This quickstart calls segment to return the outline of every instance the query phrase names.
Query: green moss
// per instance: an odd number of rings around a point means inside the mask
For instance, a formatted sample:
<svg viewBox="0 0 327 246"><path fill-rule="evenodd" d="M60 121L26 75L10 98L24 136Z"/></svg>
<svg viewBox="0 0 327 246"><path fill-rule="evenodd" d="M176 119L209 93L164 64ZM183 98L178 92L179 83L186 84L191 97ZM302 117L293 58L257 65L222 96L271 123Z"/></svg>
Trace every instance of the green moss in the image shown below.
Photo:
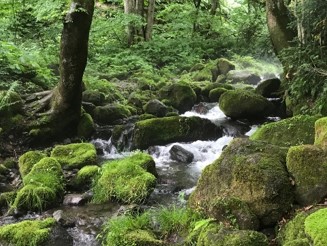
<svg viewBox="0 0 327 246"><path fill-rule="evenodd" d="M93 113L94 119L97 123L111 125L109 124L113 124L118 120L120 120L128 117L131 116L131 113L127 107L121 104L108 104L108 105L96 107Z"/></svg>
<svg viewBox="0 0 327 246"><path fill-rule="evenodd" d="M84 113L82 115L77 128L77 136L83 138L88 138L92 135L95 130L95 126L92 118L90 114Z"/></svg>
<svg viewBox="0 0 327 246"><path fill-rule="evenodd" d="M124 243L122 244L118 244L120 245L133 246L131 245L140 246L150 246L148 245L155 246L161 246L165 245L163 241L156 239L155 235L152 232L144 230L137 230L130 232L125 235ZM113 244L108 244L111 245Z"/></svg>
<svg viewBox="0 0 327 246"><path fill-rule="evenodd" d="M223 88L218 88L211 90L209 93L209 98L210 102L218 102L221 95L227 91L227 89Z"/></svg>
<svg viewBox="0 0 327 246"><path fill-rule="evenodd" d="M235 89L232 85L226 84L216 82L214 83L209 83L205 86L202 89L202 90L201 94L205 97L209 97L209 94L211 90L221 88L228 90L233 90Z"/></svg>
<svg viewBox="0 0 327 246"><path fill-rule="evenodd" d="M198 182L196 189L191 195L188 201L188 205L192 208L205 213L207 217L213 217L217 216L217 212L215 208L217 201L227 199L237 199L247 204L249 209L259 220L262 225L274 225L281 217L285 213L289 210L293 202L293 195L288 173L285 166L285 161L287 149L281 148L261 142L251 141L247 139L234 139L223 152L219 159L218 159L204 169ZM218 221L221 218L217 217Z"/></svg>
<svg viewBox="0 0 327 246"><path fill-rule="evenodd" d="M195 81L212 81L212 72L210 71L216 67L214 63L216 62L212 61L205 65L203 69L195 71L195 72L192 78Z"/></svg>
<svg viewBox="0 0 327 246"><path fill-rule="evenodd" d="M55 220L53 218L49 218L41 221L37 220L31 221L33 220L28 220L13 224L2 226L0 228L0 241L7 243L10 245L21 246L36 246L40 245L45 242L49 238L51 227L55 224Z"/></svg>
<svg viewBox="0 0 327 246"><path fill-rule="evenodd" d="M18 163L21 176L23 177L29 173L33 166L46 156L45 154L40 151L29 151L25 153L19 158L19 159Z"/></svg>
<svg viewBox="0 0 327 246"><path fill-rule="evenodd" d="M223 93L219 99L219 106L226 116L236 119L244 118L247 119L258 118L262 118L269 115L274 109L274 105L265 98L251 91L238 89L236 90L231 90Z"/></svg>
<svg viewBox="0 0 327 246"><path fill-rule="evenodd" d="M156 183L156 179L154 175L145 170L149 168L151 156L139 153L129 157L115 161L109 162L102 166L101 175L93 187L94 194L93 201L97 203L105 202L113 198L126 203L141 203L150 195L154 188Z"/></svg>
<svg viewBox="0 0 327 246"><path fill-rule="evenodd" d="M326 148L327 146L327 117L325 117L320 119L315 122L315 139L314 144L321 147Z"/></svg>
<svg viewBox="0 0 327 246"><path fill-rule="evenodd" d="M149 114L141 114L139 117L139 121L150 119L157 118L155 115Z"/></svg>
<svg viewBox="0 0 327 246"><path fill-rule="evenodd" d="M276 122L269 123L262 126L249 138L252 140L258 140L263 141L280 146L284 146L286 147L304 144L313 144L314 140L314 133L315 135L314 127L315 123L318 118L317 116L299 115L294 117L286 119Z"/></svg>
<svg viewBox="0 0 327 246"><path fill-rule="evenodd" d="M296 244L292 242L300 241L306 241L307 239L304 229L304 222L306 218L308 215L304 212L300 212L291 220L285 225L283 226L277 236L277 239L280 245L296 245Z"/></svg>
<svg viewBox="0 0 327 246"><path fill-rule="evenodd" d="M211 223L209 225L202 229L197 241L196 245L199 246L268 246L268 241L265 235L261 233L255 231L243 230L237 230L229 228L224 228L221 224Z"/></svg>
<svg viewBox="0 0 327 246"><path fill-rule="evenodd" d="M304 145L302 146L294 146L289 149L287 156L287 167L289 172L294 179L295 183L295 197L298 203L302 205L306 205L314 203L319 202L327 195L327 182L326 178L327 174L327 152L319 147L311 145Z"/></svg>
<svg viewBox="0 0 327 246"><path fill-rule="evenodd" d="M99 173L100 169L98 166L94 165L89 165L91 166L86 166L79 170L75 177L73 182L76 187L88 187L91 185L93 181Z"/></svg>
<svg viewBox="0 0 327 246"><path fill-rule="evenodd" d="M23 102L19 94L13 91L0 91L0 114L3 115L12 115L22 112Z"/></svg>
<svg viewBox="0 0 327 246"><path fill-rule="evenodd" d="M218 127L208 120L197 117L187 117L171 116L173 117L168 117L151 119L140 121L136 123L132 139L132 149L146 149L150 146L157 145L162 145L174 142L182 142L200 140L205 140L219 137L221 135L221 131L219 127Z"/></svg>
<svg viewBox="0 0 327 246"><path fill-rule="evenodd" d="M32 170L23 178L24 187L18 191L17 196L13 204L13 208L17 208L21 210L41 211L56 204L62 196L64 191L63 182L63 175L61 167L59 163L53 158L45 157L33 166Z"/></svg>
<svg viewBox="0 0 327 246"><path fill-rule="evenodd" d="M183 113L192 108L195 103L197 99L197 97L194 91L191 87L190 85L182 83L178 83L176 84L172 84L164 87L159 91L160 99L163 103L167 105L171 105L179 111L179 113ZM167 103L162 100L166 99L170 101L170 103L166 104Z"/></svg>
<svg viewBox="0 0 327 246"><path fill-rule="evenodd" d="M13 203L16 197L16 194L18 194L14 191L10 191L12 192L4 192L0 194L0 209L3 208L9 208Z"/></svg>
<svg viewBox="0 0 327 246"><path fill-rule="evenodd" d="M306 218L304 225L306 234L312 239L313 243L313 245L318 246L323 246L327 245L327 237L326 233L327 229L327 209L325 208L326 209L321 209L314 213L313 213Z"/></svg>
<svg viewBox="0 0 327 246"><path fill-rule="evenodd" d="M96 154L96 150L93 144L87 143L75 143L77 144L60 145L56 146L52 151L51 153L51 157L55 158L63 167L64 168L68 169L81 168L87 165L92 165L96 164L97 155Z"/></svg>

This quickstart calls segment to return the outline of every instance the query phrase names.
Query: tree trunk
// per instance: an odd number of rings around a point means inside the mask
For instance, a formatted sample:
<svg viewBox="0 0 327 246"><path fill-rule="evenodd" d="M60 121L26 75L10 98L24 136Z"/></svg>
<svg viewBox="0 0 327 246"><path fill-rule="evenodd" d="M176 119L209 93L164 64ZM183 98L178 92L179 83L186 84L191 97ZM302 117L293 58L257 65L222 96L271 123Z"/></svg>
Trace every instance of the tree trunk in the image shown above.
<svg viewBox="0 0 327 246"><path fill-rule="evenodd" d="M143 17L144 5L144 0L124 0L124 13L128 15L129 14L134 14ZM138 36L145 37L144 32L143 30L131 24L130 23L127 27L127 41L129 46L135 43L135 38Z"/></svg>
<svg viewBox="0 0 327 246"><path fill-rule="evenodd" d="M283 0L266 0L266 5L267 23L270 35L271 40L276 54L280 53L282 49L289 47L291 42L296 36L296 32L288 27L291 21L291 15L288 9L285 5Z"/></svg>
<svg viewBox="0 0 327 246"><path fill-rule="evenodd" d="M147 41L151 40L152 36L153 27L154 21L155 3L155 0L149 0L147 14L147 23L145 36L145 40Z"/></svg>
<svg viewBox="0 0 327 246"><path fill-rule="evenodd" d="M64 25L61 38L60 61L60 81L58 85L54 90L51 106L51 119L62 130L66 128L70 131L77 127L81 113L82 89L82 77L87 63L88 45L89 35L94 9L94 0L72 0L70 8L64 20Z"/></svg>
<svg viewBox="0 0 327 246"><path fill-rule="evenodd" d="M217 10L219 5L219 0L211 0L211 4L210 13L212 15L216 15Z"/></svg>

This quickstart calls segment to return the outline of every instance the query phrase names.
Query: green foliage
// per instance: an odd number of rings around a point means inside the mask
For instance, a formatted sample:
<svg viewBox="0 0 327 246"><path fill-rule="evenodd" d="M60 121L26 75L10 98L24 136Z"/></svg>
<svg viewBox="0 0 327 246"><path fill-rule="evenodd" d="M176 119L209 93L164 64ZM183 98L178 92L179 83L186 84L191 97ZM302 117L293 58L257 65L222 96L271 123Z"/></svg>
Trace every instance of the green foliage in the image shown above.
<svg viewBox="0 0 327 246"><path fill-rule="evenodd" d="M55 220L52 218L48 218L42 221L38 220L27 220L14 224L6 225L0 227L0 242L3 241L11 245L22 246L36 246L40 245L46 241L49 236L50 231L52 226L55 224Z"/></svg>

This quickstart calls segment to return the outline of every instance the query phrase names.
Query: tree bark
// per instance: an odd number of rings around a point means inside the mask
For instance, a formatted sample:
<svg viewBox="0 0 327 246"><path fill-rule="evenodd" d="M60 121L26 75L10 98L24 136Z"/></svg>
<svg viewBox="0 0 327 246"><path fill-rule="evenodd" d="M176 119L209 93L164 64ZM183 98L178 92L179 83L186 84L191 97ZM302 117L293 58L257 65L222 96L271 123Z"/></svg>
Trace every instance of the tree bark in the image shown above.
<svg viewBox="0 0 327 246"><path fill-rule="evenodd" d="M82 77L87 63L88 47L89 34L94 10L94 0L72 0L70 8L64 20L64 25L61 38L60 61L60 82L54 90L51 106L51 118L62 130L67 127L68 131L77 127L81 113L82 89Z"/></svg>
<svg viewBox="0 0 327 246"><path fill-rule="evenodd" d="M147 14L147 23L145 37L145 41L148 41L152 39L152 34L154 21L155 5L155 0L149 0Z"/></svg>
<svg viewBox="0 0 327 246"><path fill-rule="evenodd" d="M128 15L129 14L133 14L138 15L142 17L144 16L143 11L144 13L144 0L124 0L124 13ZM135 41L136 36L140 36L144 38L145 37L144 30L138 28L131 24L130 23L127 27L127 41L129 46L136 42Z"/></svg>
<svg viewBox="0 0 327 246"><path fill-rule="evenodd" d="M291 15L288 9L285 5L283 0L266 0L266 7L267 23L270 35L271 40L276 54L278 54L285 48L290 47L290 43L296 36L296 32L288 27L291 21Z"/></svg>
<svg viewBox="0 0 327 246"><path fill-rule="evenodd" d="M216 15L217 10L219 5L219 0L211 0L211 4L210 13L212 15Z"/></svg>

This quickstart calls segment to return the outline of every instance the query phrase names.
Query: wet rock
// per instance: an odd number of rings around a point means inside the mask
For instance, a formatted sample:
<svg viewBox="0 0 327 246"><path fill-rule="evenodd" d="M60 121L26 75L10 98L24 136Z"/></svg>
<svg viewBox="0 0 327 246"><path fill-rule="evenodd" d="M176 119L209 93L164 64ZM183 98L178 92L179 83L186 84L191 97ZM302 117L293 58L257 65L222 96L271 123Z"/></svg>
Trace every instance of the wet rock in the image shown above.
<svg viewBox="0 0 327 246"><path fill-rule="evenodd" d="M168 111L168 107L164 104L158 100L156 99L152 99L154 100L151 100L144 105L144 109L145 113L151 114L160 117L162 117L166 115Z"/></svg>
<svg viewBox="0 0 327 246"><path fill-rule="evenodd" d="M186 163L190 163L193 161L194 157L193 153L192 153L189 151L178 145L173 145L169 151L171 159L179 162Z"/></svg>
<svg viewBox="0 0 327 246"><path fill-rule="evenodd" d="M287 147L304 144L313 144L315 137L315 122L320 117L316 116L303 115L299 115L291 118L284 119L280 121L268 123L263 125L257 129L250 139L255 140L263 141L275 145Z"/></svg>
<svg viewBox="0 0 327 246"><path fill-rule="evenodd" d="M258 75L247 71L233 70L231 71L229 71L227 75L227 80L228 80L233 84L240 83L238 82L243 82L246 84L255 85L259 83L261 79Z"/></svg>
<svg viewBox="0 0 327 246"><path fill-rule="evenodd" d="M128 117L131 116L131 113L127 107L123 105L119 104L110 104L103 106L99 106L95 108L93 116L96 123L98 123L104 125L111 125L118 121Z"/></svg>
<svg viewBox="0 0 327 246"><path fill-rule="evenodd" d="M224 58L219 58L221 59L218 59L216 67L211 70L212 72L212 81L216 81L219 75L226 75L229 71L234 70L235 70L235 65L231 62L228 60Z"/></svg>
<svg viewBox="0 0 327 246"><path fill-rule="evenodd" d="M95 106L99 106L103 104L105 100L105 95L101 92L90 90L86 90L85 92L84 90L82 97L83 101L91 103L95 105Z"/></svg>
<svg viewBox="0 0 327 246"><path fill-rule="evenodd" d="M63 205L75 206L79 206L83 205L89 201L90 201L92 197L86 193L82 194L69 194L65 196L63 201Z"/></svg>
<svg viewBox="0 0 327 246"><path fill-rule="evenodd" d="M219 106L226 116L230 117L233 119L258 119L263 118L270 115L275 109L273 104L265 98L253 92L245 90L238 89L234 90L228 91L222 94L219 100Z"/></svg>
<svg viewBox="0 0 327 246"><path fill-rule="evenodd" d="M258 94L268 98L275 97L276 97L276 92L279 90L281 83L280 79L276 78L272 79L270 79L260 82L256 88L255 91Z"/></svg>
<svg viewBox="0 0 327 246"><path fill-rule="evenodd" d="M209 113L207 112L211 109L207 106L209 105L205 103L202 103L202 102L198 104L193 107L192 110L193 110L197 113L200 114L204 114Z"/></svg>
<svg viewBox="0 0 327 246"><path fill-rule="evenodd" d="M167 99L173 107L177 109L179 113L183 113L191 109L196 102L197 98L197 97L194 91L191 87L191 86L184 84L180 83L182 84L172 84L164 87L159 91L160 99Z"/></svg>
<svg viewBox="0 0 327 246"><path fill-rule="evenodd" d="M194 209L204 212L208 217L215 216L216 211L220 211L221 207L216 202L221 199L236 199L247 205L251 213L260 221L260 225L265 227L274 225L291 207L294 199L293 192L293 188L289 179L289 175L285 167L285 163L287 148L281 148L261 142L251 141L245 138L239 138L233 140L218 159L204 169L196 187L189 200L189 206ZM233 216L243 221L242 217L237 217Z"/></svg>
<svg viewBox="0 0 327 246"><path fill-rule="evenodd" d="M53 215L52 215L55 220L61 225L66 228L68 227L72 227L75 226L75 221L74 221L70 218L66 217L63 210L58 210L54 212Z"/></svg>
<svg viewBox="0 0 327 246"><path fill-rule="evenodd" d="M287 156L287 168L290 174L294 178L295 186L295 198L298 203L305 206L310 204L314 204L322 201L327 194L327 151L316 146L312 145L303 145L299 146L292 146L289 150Z"/></svg>
<svg viewBox="0 0 327 246"><path fill-rule="evenodd" d="M74 244L73 239L66 230L67 229L63 228L60 224L55 224L51 229L50 234L48 240L43 244L41 245L48 246L73 246Z"/></svg>
<svg viewBox="0 0 327 246"><path fill-rule="evenodd" d="M132 149L146 149L150 146L155 145L164 145L169 143L178 142L185 142L199 140L217 139L218 137L222 136L222 129L211 122L211 121L197 117L184 117L174 116L172 117L168 117L152 119L137 122L133 133L132 142Z"/></svg>

